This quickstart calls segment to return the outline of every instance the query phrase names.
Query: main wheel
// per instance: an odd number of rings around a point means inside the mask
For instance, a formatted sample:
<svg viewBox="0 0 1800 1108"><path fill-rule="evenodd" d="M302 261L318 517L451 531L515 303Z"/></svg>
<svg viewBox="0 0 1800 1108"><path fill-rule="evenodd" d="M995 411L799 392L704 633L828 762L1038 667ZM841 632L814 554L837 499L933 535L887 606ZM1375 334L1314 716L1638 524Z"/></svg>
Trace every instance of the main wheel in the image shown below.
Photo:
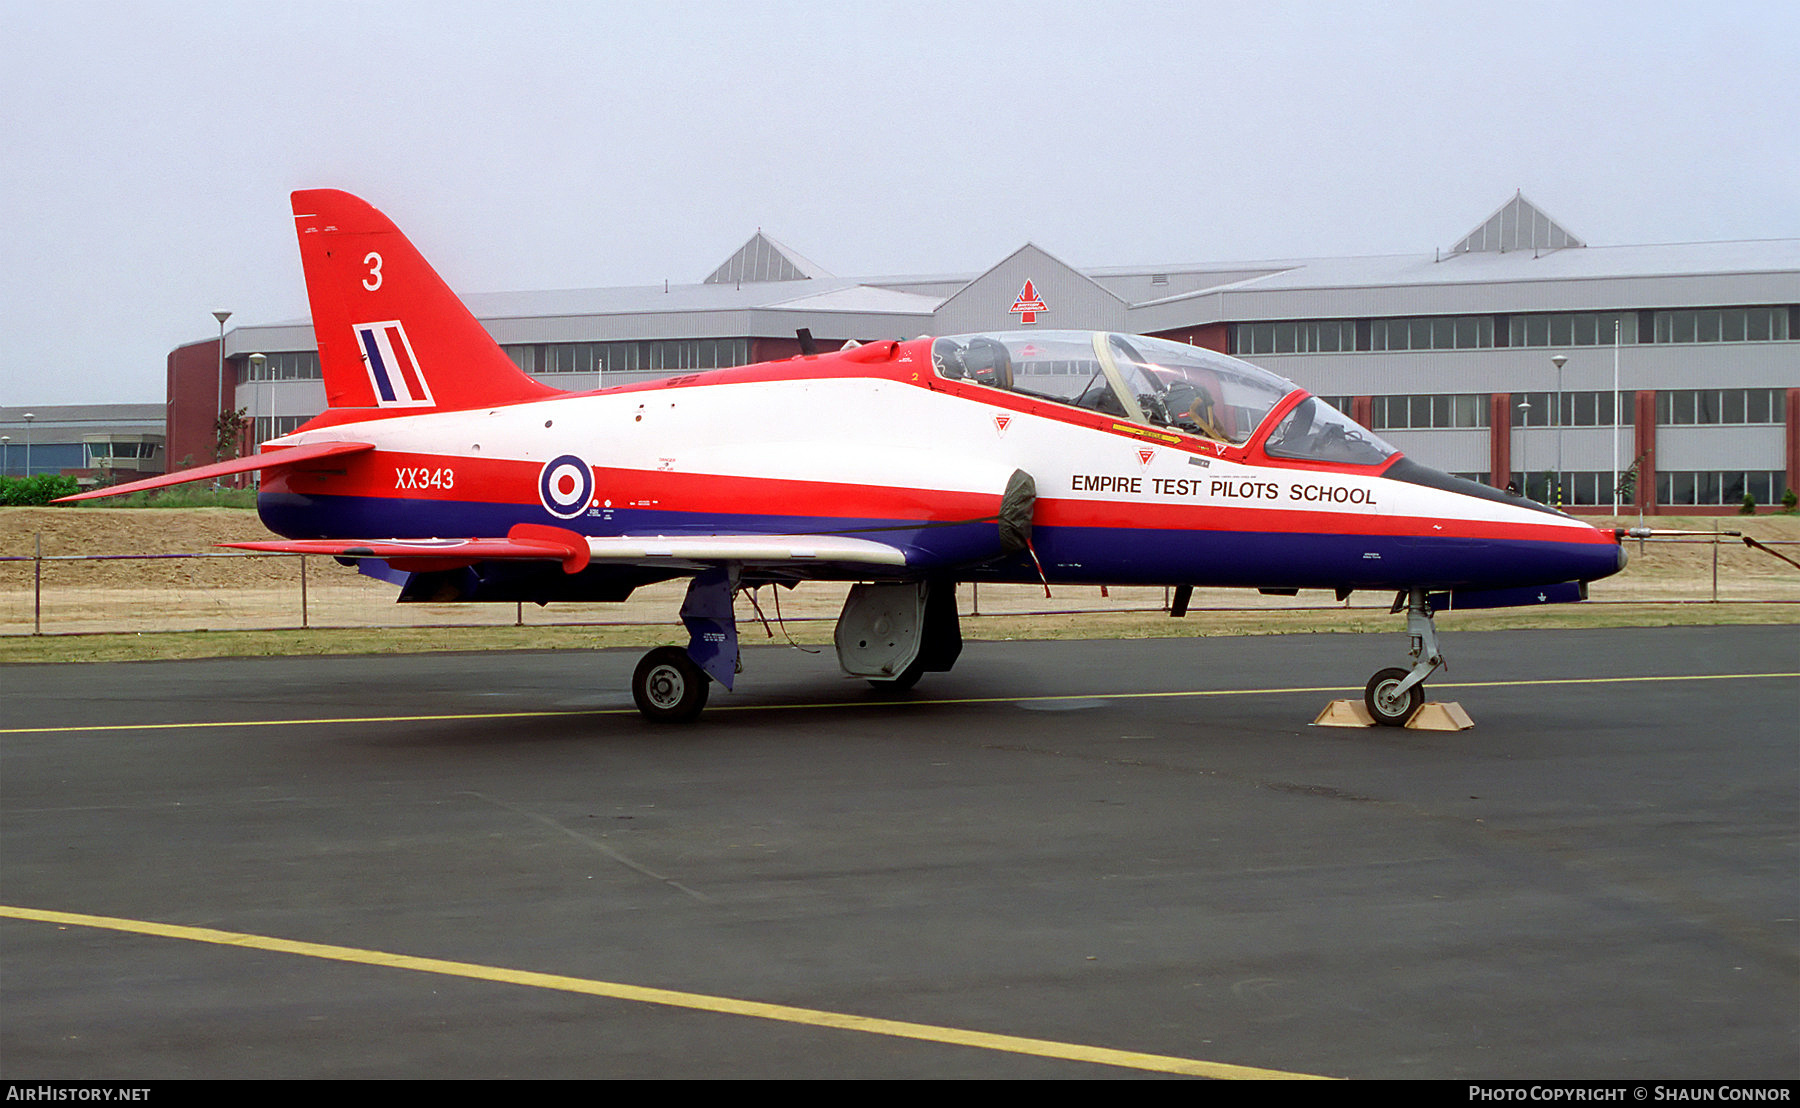
<svg viewBox="0 0 1800 1108"><path fill-rule="evenodd" d="M647 719L658 722L688 722L698 717L707 702L710 678L692 660L682 647L664 646L647 653L635 669L632 682L633 699L638 709Z"/></svg>
<svg viewBox="0 0 1800 1108"><path fill-rule="evenodd" d="M1370 680L1365 690L1365 706L1378 724L1389 726L1403 726L1423 704L1424 692L1422 683L1414 685L1403 693L1397 693L1398 687L1410 673L1409 669L1389 668L1377 672Z"/></svg>

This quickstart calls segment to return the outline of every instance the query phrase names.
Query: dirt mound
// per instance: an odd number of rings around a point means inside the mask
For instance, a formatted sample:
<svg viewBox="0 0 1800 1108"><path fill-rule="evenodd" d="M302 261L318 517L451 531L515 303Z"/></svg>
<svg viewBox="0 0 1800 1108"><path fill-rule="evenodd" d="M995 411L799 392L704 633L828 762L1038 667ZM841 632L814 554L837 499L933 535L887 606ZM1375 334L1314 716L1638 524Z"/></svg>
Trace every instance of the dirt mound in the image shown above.
<svg viewBox="0 0 1800 1108"><path fill-rule="evenodd" d="M272 538L253 510L222 508L161 509L81 508L0 508L0 556L31 556L40 536L45 559L100 555L226 554L216 544ZM177 586L253 587L294 581L299 573L291 558L229 557L156 560L132 559L82 563L46 562L45 572L72 580L75 573L83 587L147 588Z"/></svg>

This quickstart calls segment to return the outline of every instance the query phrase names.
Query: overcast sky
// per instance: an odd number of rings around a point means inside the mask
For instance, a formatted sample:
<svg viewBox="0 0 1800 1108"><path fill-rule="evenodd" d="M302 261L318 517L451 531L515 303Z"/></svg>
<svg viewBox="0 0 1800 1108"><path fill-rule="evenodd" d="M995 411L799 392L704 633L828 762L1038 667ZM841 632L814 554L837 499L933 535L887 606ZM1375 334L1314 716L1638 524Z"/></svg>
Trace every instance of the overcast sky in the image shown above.
<svg viewBox="0 0 1800 1108"><path fill-rule="evenodd" d="M1427 251L1449 246L1519 190L1592 245L1800 236L1800 32L1786 3L1512 3L892 2L529 2L0 2L0 406L162 401L167 351L216 332L213 309L233 310L233 323L277 322L307 313L287 197L294 188L336 187L360 194L393 217L454 287L469 292L699 281L758 228L842 276L982 271L1028 240L1077 267Z"/></svg>

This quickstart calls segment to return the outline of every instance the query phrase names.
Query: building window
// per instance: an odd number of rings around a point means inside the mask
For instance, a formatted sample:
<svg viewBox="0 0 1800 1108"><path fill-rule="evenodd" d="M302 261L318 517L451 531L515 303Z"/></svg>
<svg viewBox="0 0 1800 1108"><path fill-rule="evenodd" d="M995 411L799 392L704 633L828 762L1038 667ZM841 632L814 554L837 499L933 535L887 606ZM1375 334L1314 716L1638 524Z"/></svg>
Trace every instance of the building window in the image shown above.
<svg viewBox="0 0 1800 1108"><path fill-rule="evenodd" d="M303 416L293 416L271 417L263 416L254 418L253 435L254 442L259 443L292 433L313 417Z"/></svg>
<svg viewBox="0 0 1800 1108"><path fill-rule="evenodd" d="M1785 396L1783 390L1776 388L1751 389L1662 390L1657 395L1657 424L1665 426L1769 424L1784 423Z"/></svg>
<svg viewBox="0 0 1800 1108"><path fill-rule="evenodd" d="M259 368L249 357L237 359L237 380L239 384L258 381L320 380L322 376L317 351L265 353L263 362Z"/></svg>
<svg viewBox="0 0 1800 1108"><path fill-rule="evenodd" d="M1615 474L1609 470L1595 471L1565 471L1562 475L1562 484L1559 491L1556 480L1558 475L1553 471L1534 471L1528 474L1515 471L1511 476L1513 482L1528 498L1553 506L1612 506ZM1630 497L1620 496L1621 503L1629 503Z"/></svg>
<svg viewBox="0 0 1800 1108"><path fill-rule="evenodd" d="M1494 319L1490 316L1446 316L1372 320L1370 349L1378 351L1434 350L1490 348L1494 346Z"/></svg>
<svg viewBox="0 0 1800 1108"><path fill-rule="evenodd" d="M1637 343L1638 317L1637 312L1607 312L1603 313L1570 313L1513 315L1508 318L1508 345L1515 347L1562 347L1608 345L1613 344L1615 323L1620 327L1619 341L1624 344Z"/></svg>
<svg viewBox="0 0 1800 1108"><path fill-rule="evenodd" d="M1232 354L1334 353L1354 351L1356 347L1356 328L1354 320L1324 320L1237 324L1231 328Z"/></svg>
<svg viewBox="0 0 1800 1108"><path fill-rule="evenodd" d="M1654 334L1656 343L1685 343L1783 341L1789 339L1789 313L1785 306L1697 309L1658 311L1654 313Z"/></svg>
<svg viewBox="0 0 1800 1108"><path fill-rule="evenodd" d="M1741 506L1747 493L1760 505L1776 504L1786 491L1785 471L1658 471L1657 476L1657 500L1659 504L1671 506Z"/></svg>
<svg viewBox="0 0 1800 1108"><path fill-rule="evenodd" d="M1514 426L1529 427L1602 427L1615 425L1614 392L1608 391L1565 391L1560 394L1561 404L1560 417L1555 412L1558 395L1554 392L1514 393ZM1628 412L1632 410L1635 394L1628 390L1618 394L1620 407ZM1522 407L1524 402L1529 402L1529 408Z"/></svg>
<svg viewBox="0 0 1800 1108"><path fill-rule="evenodd" d="M1468 429L1489 427L1487 394L1424 394L1420 395L1378 396L1372 398L1370 430Z"/></svg>
<svg viewBox="0 0 1800 1108"><path fill-rule="evenodd" d="M747 364L749 360L749 339L693 339L606 343L547 344L540 348L536 370L528 370L542 375L561 374L590 374L608 372L674 371L709 369ZM524 360L516 353L513 360L524 368Z"/></svg>

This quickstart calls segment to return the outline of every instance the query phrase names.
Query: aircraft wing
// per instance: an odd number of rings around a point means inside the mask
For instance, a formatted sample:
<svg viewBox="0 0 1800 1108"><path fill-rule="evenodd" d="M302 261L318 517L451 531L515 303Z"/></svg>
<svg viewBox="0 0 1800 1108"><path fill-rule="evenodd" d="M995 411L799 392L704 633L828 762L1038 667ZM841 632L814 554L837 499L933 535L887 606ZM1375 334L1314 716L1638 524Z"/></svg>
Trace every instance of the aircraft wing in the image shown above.
<svg viewBox="0 0 1800 1108"><path fill-rule="evenodd" d="M835 535L708 535L588 537L563 528L520 523L503 538L332 540L277 540L221 544L234 548L270 552L327 555L345 559L382 559L403 570L452 567L488 560L528 560L559 561L567 573L578 573L592 562L692 569L727 563L783 566L830 563L904 567L907 559L901 548L875 541Z"/></svg>
<svg viewBox="0 0 1800 1108"><path fill-rule="evenodd" d="M274 470L326 458L366 452L375 449L371 443L339 441L283 448L211 464L59 498L56 503L72 502L114 496L204 480L261 469Z"/></svg>

